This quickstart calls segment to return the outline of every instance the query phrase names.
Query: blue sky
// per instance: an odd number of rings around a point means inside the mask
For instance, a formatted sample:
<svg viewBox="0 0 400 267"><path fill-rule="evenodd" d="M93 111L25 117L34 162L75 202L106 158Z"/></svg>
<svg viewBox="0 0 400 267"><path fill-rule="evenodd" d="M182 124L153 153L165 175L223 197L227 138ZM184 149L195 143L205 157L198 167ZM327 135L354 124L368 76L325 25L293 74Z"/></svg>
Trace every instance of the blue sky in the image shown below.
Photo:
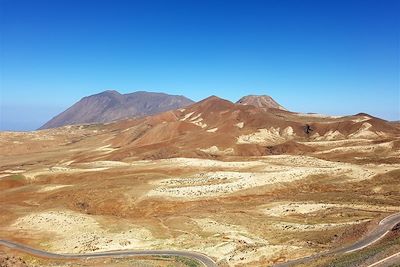
<svg viewBox="0 0 400 267"><path fill-rule="evenodd" d="M84 96L111 89L124 93L140 90L155 91L184 95L197 101L212 94L234 101L247 94L267 94L292 111L325 113L338 115L364 112L390 120L399 120L399 45L400 25L398 17L400 1L379 0L348 1L333 0L319 1L275 0L251 1L187 0L183 1L61 0L43 1L0 0L1 40L0 69L1 103L0 130L31 130L37 128Z"/></svg>

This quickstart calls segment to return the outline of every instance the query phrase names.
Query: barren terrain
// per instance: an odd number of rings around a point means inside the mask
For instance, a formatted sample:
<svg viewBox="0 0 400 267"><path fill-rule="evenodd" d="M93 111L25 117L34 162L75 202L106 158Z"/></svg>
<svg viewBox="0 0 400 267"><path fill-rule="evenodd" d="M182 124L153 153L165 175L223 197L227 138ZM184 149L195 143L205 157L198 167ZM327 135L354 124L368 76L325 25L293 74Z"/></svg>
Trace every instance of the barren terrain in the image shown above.
<svg viewBox="0 0 400 267"><path fill-rule="evenodd" d="M387 123L364 115L337 118L293 113L277 110L268 121L255 121L258 115L245 117L254 111L252 107L223 103L216 106L209 103L212 99L197 106L135 120L128 120L107 124L72 126L26 133L0 132L0 235L2 239L12 240L50 251L68 253L136 249L162 249L195 251L208 255L220 266L267 266L349 244L361 237L387 215L400 211L400 159L399 130ZM302 128L308 122L315 131L307 136ZM284 121L277 121L282 114L286 116Z"/></svg>

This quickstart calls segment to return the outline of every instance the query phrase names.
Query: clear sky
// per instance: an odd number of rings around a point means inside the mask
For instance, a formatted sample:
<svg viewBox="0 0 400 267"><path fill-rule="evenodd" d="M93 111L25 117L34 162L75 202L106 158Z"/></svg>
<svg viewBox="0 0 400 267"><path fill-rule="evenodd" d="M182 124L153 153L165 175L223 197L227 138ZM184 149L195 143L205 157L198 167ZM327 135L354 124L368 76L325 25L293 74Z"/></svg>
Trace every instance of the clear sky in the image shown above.
<svg viewBox="0 0 400 267"><path fill-rule="evenodd" d="M0 130L33 130L83 97L109 89L115 89L122 93L144 90L184 95L194 100L200 100L210 95L215 95L234 101L247 94L268 94L291 111L326 113L339 115L364 112L390 120L400 120L399 100L399 57L400 1L380 0L343 1L339 0L298 1L272 0L253 1L189 0L131 1L113 0L0 0L1 40L0 69L1 103Z"/></svg>

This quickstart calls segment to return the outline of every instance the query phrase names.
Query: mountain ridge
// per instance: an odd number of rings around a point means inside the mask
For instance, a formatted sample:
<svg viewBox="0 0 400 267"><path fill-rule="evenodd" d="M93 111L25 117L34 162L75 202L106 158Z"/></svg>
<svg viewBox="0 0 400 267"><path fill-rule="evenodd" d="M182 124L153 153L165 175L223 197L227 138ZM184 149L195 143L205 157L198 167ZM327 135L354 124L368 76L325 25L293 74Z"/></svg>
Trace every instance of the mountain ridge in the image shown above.
<svg viewBox="0 0 400 267"><path fill-rule="evenodd" d="M107 90L103 92L84 97L67 109L54 117L38 129L46 129L69 125L88 123L104 123L132 117L140 117L149 115L153 115L158 113L181 108L194 103L191 99L178 95L171 95L163 93L154 92L138 91L132 93L122 94L115 90Z"/></svg>
<svg viewBox="0 0 400 267"><path fill-rule="evenodd" d="M122 94L115 90L110 89L102 92L87 96L82 98L64 111L57 115L41 126L38 130L53 128L69 125L97 123L107 123L122 119L133 118L138 118L181 108L197 103L207 102L210 106L209 100L218 102L223 106L219 107L214 106L213 109L220 109L227 106L239 104L243 106L254 106L260 108L268 109L272 108L287 111L271 97L266 95L248 95L243 97L235 103L221 98L217 96L212 95L200 101L196 102L182 95L170 95L165 93L159 92L136 91L136 92Z"/></svg>
<svg viewBox="0 0 400 267"><path fill-rule="evenodd" d="M118 147L118 151L110 152L107 156L107 160L119 160L133 156L142 159L153 159L177 157L193 157L208 158L236 156L261 156L275 154L305 154L312 153L315 149L313 145L308 145L308 142L356 140L361 139L377 142L399 135L399 130L383 120L362 115L352 115L339 117L329 116L318 116L289 112L273 108L262 108L251 105L244 105L236 104L218 97L212 96L187 107L137 119L127 120L122 120L103 126L116 133L109 141L112 147Z"/></svg>
<svg viewBox="0 0 400 267"><path fill-rule="evenodd" d="M237 101L236 104L247 105L252 105L261 108L273 108L287 111L287 109L282 106L271 97L272 96L266 95L246 95L248 96L244 96Z"/></svg>

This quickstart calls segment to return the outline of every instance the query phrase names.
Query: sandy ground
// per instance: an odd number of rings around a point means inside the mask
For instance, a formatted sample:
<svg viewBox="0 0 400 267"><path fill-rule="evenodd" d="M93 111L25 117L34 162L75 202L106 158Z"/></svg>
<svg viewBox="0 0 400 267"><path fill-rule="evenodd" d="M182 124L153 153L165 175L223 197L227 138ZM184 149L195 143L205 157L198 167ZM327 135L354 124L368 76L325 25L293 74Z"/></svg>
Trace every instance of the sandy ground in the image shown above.
<svg viewBox="0 0 400 267"><path fill-rule="evenodd" d="M298 168L295 170L289 170L277 172L267 172L263 173L247 172L216 172L206 173L186 178L168 179L160 182L160 186L147 194L150 196L159 196L187 198L209 197L227 194L254 187L270 184L289 182L305 178L309 175L322 173L326 170L310 170L307 168Z"/></svg>
<svg viewBox="0 0 400 267"><path fill-rule="evenodd" d="M244 122L240 122L234 125L241 129L242 128L244 127Z"/></svg>
<svg viewBox="0 0 400 267"><path fill-rule="evenodd" d="M211 160L207 159L189 158L172 158L170 159L166 159L156 160L151 162L149 161L144 161L147 163L158 165L160 164L168 166L176 166L182 168L206 168L204 169L213 168L218 168L238 170L239 169L246 169L258 166L262 166L265 164L261 161L256 160L248 161L229 161Z"/></svg>
<svg viewBox="0 0 400 267"><path fill-rule="evenodd" d="M228 148L224 150L220 150L217 146L212 146L210 147L205 149L201 149L199 150L207 153L211 155L231 155L235 152L234 151L232 148Z"/></svg>
<svg viewBox="0 0 400 267"><path fill-rule="evenodd" d="M170 249L199 251L212 257L222 266L268 266L279 260L300 257L333 247L358 237L363 233L352 230L390 213L400 211L396 194L398 185L391 178L377 179L376 177L400 170L400 164L356 164L319 159L309 155L276 155L225 161L208 159L180 158L135 161L95 160L84 162L69 160L38 169L28 165L23 169L10 165L0 173L5 184L2 201L3 217L0 221L0 231L8 238L29 238L32 245L58 252L84 252L129 249ZM333 141L334 145L321 140L321 147L332 149L338 144L356 149L356 140L348 141ZM375 145L362 141L360 146L375 146L391 150L393 142L385 142ZM221 152L220 148L211 146L209 152Z"/></svg>
<svg viewBox="0 0 400 267"><path fill-rule="evenodd" d="M341 140L345 138L345 136L339 131L337 130L333 131L331 130L321 136L317 133L313 134L311 137L312 139L319 140L325 140L329 141L336 140Z"/></svg>
<svg viewBox="0 0 400 267"><path fill-rule="evenodd" d="M391 151L393 149L394 143L393 141L389 141L391 142L387 142L379 144L375 144L361 145L363 146L357 145L351 146L351 145L343 147L339 147L333 148L318 152L318 154L333 153L353 152L364 153L372 153L376 151L380 151L385 150Z"/></svg>
<svg viewBox="0 0 400 267"><path fill-rule="evenodd" d="M103 167L85 168L74 168L62 166L56 166L48 168L21 172L26 178L33 180L37 177L41 175L57 174L66 173L74 173L91 172L95 172L102 171L107 169L107 167Z"/></svg>
<svg viewBox="0 0 400 267"><path fill-rule="evenodd" d="M279 217L297 214L307 214L324 210L338 208L349 208L357 210L378 211L392 212L396 212L400 211L400 206L389 206L367 205L348 204L328 203L316 203L298 202L280 203L274 203L274 205L267 205L271 207L262 208L262 212L263 212L270 216L275 216Z"/></svg>
<svg viewBox="0 0 400 267"><path fill-rule="evenodd" d="M276 256L283 251L300 249L299 247L283 245L271 245L268 241L248 232L245 228L235 225L224 224L207 218L203 218L199 219L193 219L203 232L213 235L210 239L212 243L215 236L223 236L225 241L222 243L215 244L215 246L209 246L205 250L207 254L225 260L231 264L241 263L242 264L248 263L263 258Z"/></svg>
<svg viewBox="0 0 400 267"><path fill-rule="evenodd" d="M207 132L209 132L213 133L217 131L219 129L217 128L211 128L213 129L208 129Z"/></svg>
<svg viewBox="0 0 400 267"><path fill-rule="evenodd" d="M335 148L351 146L357 147L365 145L369 145L373 143L373 140L367 139L357 138L359 139L353 138L352 139L334 140L325 141L323 140L316 141L314 140L309 140L304 142L300 142L298 143L304 144L308 146L319 148L323 150L331 148Z"/></svg>
<svg viewBox="0 0 400 267"><path fill-rule="evenodd" d="M294 136L293 128L289 126L282 130L279 128L270 127L269 129L259 129L257 132L245 135L243 135L239 136L237 140L237 144L255 144L270 145L282 143L293 138Z"/></svg>
<svg viewBox="0 0 400 267"><path fill-rule="evenodd" d="M342 118L342 116L334 116L322 114L314 113L296 113L300 116L305 117L324 118L328 118L333 119Z"/></svg>
<svg viewBox="0 0 400 267"><path fill-rule="evenodd" d="M116 148L112 148L111 145L107 145L99 147L95 149L94 150L94 151L98 151L106 153L110 153L117 150ZM126 129L126 130L130 130L128 129L130 128Z"/></svg>
<svg viewBox="0 0 400 267"><path fill-rule="evenodd" d="M17 219L15 223L11 225L11 229L17 229L20 231L26 231L45 232L54 236L51 242L50 250L58 252L80 252L99 251L125 249L138 249L150 247L155 243L150 241L152 238L151 232L143 228L132 226L128 231L114 232L108 230L97 221L95 217L67 210L55 210L53 211L46 211L38 213L33 213Z"/></svg>
<svg viewBox="0 0 400 267"><path fill-rule="evenodd" d="M377 174L399 168L400 166L394 165L372 165L362 166L346 163L333 162L302 156L269 156L263 158L263 163L257 164L247 162L235 163L244 169L256 166L262 168L257 171L250 172L240 171L222 171L206 172L188 177L178 177L157 182L158 187L148 193L148 196L158 196L190 199L212 197L224 195L251 188L263 186L271 184L286 183L307 178L314 175L327 175L335 177L343 177L347 180L359 181L371 178ZM219 166L213 161L203 161L201 167L209 163L208 167L215 166ZM195 160L186 159L188 164L195 163ZM185 159L180 159L181 161L185 162ZM224 165L224 163L219 164Z"/></svg>
<svg viewBox="0 0 400 267"><path fill-rule="evenodd" d="M190 112L190 113L185 114L184 118L181 119L181 121L185 121L186 120L191 116L195 113L194 112Z"/></svg>
<svg viewBox="0 0 400 267"><path fill-rule="evenodd" d="M48 185L44 186L40 189L39 188L38 192L46 192L55 190L67 187L74 186L72 185Z"/></svg>
<svg viewBox="0 0 400 267"><path fill-rule="evenodd" d="M350 222L338 223L326 223L312 224L308 224L304 223L304 224L297 223L283 222L274 224L274 227L279 230L284 231L296 231L300 232L309 231L314 231L318 230L318 231L331 229L332 228L341 227L351 225L359 224L361 223L371 221L367 219L365 220L359 220Z"/></svg>
<svg viewBox="0 0 400 267"><path fill-rule="evenodd" d="M132 249L170 248L182 249L182 246L196 251L200 251L219 260L228 262L230 266L238 266L258 260L276 256L287 251L305 251L300 247L289 245L274 245L252 233L242 226L223 223L207 218L196 218L192 220L201 231L191 237L190 243L186 235L180 235L174 239L156 239L147 228L130 225L129 230L120 231L108 230L106 224L102 223L100 217L83 214L68 210L50 210L31 214L19 218L8 228L22 232L41 233L45 236L52 236L44 243L50 251L66 253L81 253L93 251ZM199 234L207 237L207 242L202 242L203 238ZM114 228L120 223L114 222Z"/></svg>
<svg viewBox="0 0 400 267"><path fill-rule="evenodd" d="M116 167L127 166L130 164L128 163L127 163L119 161L92 161L94 162L86 163L81 163L80 166L81 166L93 169L94 168L101 168Z"/></svg>
<svg viewBox="0 0 400 267"><path fill-rule="evenodd" d="M359 130L356 131L356 132L349 135L350 138L366 138L373 139L379 137L379 134L376 132L370 130L370 129L372 126L370 123L366 122L364 122Z"/></svg>

